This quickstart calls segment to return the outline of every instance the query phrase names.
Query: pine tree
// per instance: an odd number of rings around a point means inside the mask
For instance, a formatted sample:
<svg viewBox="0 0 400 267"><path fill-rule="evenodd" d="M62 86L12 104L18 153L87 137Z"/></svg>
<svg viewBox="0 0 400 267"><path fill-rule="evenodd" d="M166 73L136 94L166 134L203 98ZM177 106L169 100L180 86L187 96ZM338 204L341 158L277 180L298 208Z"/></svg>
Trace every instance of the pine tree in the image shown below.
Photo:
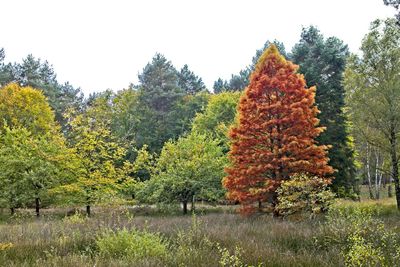
<svg viewBox="0 0 400 267"><path fill-rule="evenodd" d="M354 152L352 148L347 127L347 121L344 112L345 100L344 102L343 74L349 53L348 48L342 41L335 37L330 37L325 39L316 27L311 26L302 30L301 39L294 47L292 55L292 61L300 66L300 72L304 74L308 86L315 86L318 88L315 99L318 109L322 112L317 116L320 120L320 125L327 128L317 139L322 144L332 146L329 150L330 161L329 163L333 168L337 170L334 174L335 178L332 185L333 190L337 192L342 196L348 196L355 191L357 182L355 178Z"/></svg>
<svg viewBox="0 0 400 267"><path fill-rule="evenodd" d="M155 152L160 152L164 143L170 139L177 139L181 132L173 116L177 105L181 99L186 95L183 89L179 87L178 82L179 78L178 73L170 61L160 54L156 54L150 63L146 65L139 77L138 95L137 122L135 128L135 141L137 146L141 148L144 144L148 145L150 151Z"/></svg>
<svg viewBox="0 0 400 267"><path fill-rule="evenodd" d="M226 81L225 81L220 78L218 78L218 80L214 82L213 89L214 93L220 93L224 91L226 91L229 86Z"/></svg>
<svg viewBox="0 0 400 267"><path fill-rule="evenodd" d="M56 120L62 127L64 134L67 132L67 122L64 117L67 109L72 107L78 110L82 107L83 99L83 94L79 88L74 88L71 84L67 83L61 84L57 81L57 77L52 65L48 62L34 57L33 55L29 55L19 63L4 63L5 53L4 49L0 49L0 86L5 86L10 83L16 83L20 86L28 86L42 91L47 98L51 108L54 110Z"/></svg>
<svg viewBox="0 0 400 267"><path fill-rule="evenodd" d="M318 110L314 104L315 86L307 89L303 76L296 73L298 67L285 59L278 51L275 45L271 45L260 58L250 79L250 83L240 100L238 111L239 115L239 125L231 129L230 136L232 142L230 156L231 166L226 169L227 175L222 182L228 191L228 198L238 201L242 204L242 211L250 211L254 209L253 204L258 202L260 206L263 201L270 200L274 206L278 203L275 191L283 180L287 180L295 173L307 173L321 177L325 177L334 171L328 164L327 147L318 145L315 139L324 129L317 126L319 121L316 117Z"/></svg>
<svg viewBox="0 0 400 267"><path fill-rule="evenodd" d="M383 1L385 5L394 7L398 12L395 16L397 20L397 25L400 26L400 0L383 0Z"/></svg>
<svg viewBox="0 0 400 267"><path fill-rule="evenodd" d="M189 69L188 65L185 64L178 74L178 84L187 94L191 94L193 95L200 92L205 91L206 91L206 87L201 78L196 75Z"/></svg>
<svg viewBox="0 0 400 267"><path fill-rule="evenodd" d="M288 57L283 43L277 40L272 41L266 41L261 49L257 49L255 56L253 56L251 64L244 68L245 69L240 70L238 74L232 74L229 81L225 81L220 78L214 82L214 92L219 93L223 91L242 91L248 86L249 82L250 75L254 70L255 66L257 63L260 57L267 48L272 44L276 46L282 55L286 58Z"/></svg>

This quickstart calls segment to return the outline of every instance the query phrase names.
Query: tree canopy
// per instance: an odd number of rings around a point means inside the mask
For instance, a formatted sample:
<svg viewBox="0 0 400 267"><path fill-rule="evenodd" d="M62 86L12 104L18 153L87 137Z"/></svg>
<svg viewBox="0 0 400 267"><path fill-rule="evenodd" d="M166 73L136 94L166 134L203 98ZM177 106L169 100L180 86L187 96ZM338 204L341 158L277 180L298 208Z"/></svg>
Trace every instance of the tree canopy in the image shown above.
<svg viewBox="0 0 400 267"><path fill-rule="evenodd" d="M400 184L398 174L399 155L398 151L399 147L398 136L400 132L400 34L400 28L396 23L395 19L388 19L384 21L378 19L371 24L370 32L364 37L361 48L363 53L361 58L353 54L349 60L345 74L345 80L347 100L352 121L357 129L358 133L370 144L378 148L389 155L391 168L391 177L395 183L397 203L398 208L400 208Z"/></svg>
<svg viewBox="0 0 400 267"><path fill-rule="evenodd" d="M329 152L330 164L336 171L334 174L335 178L332 185L334 190L344 196L349 196L355 191L356 185L356 169L354 163L354 153L349 135L345 113L344 88L342 83L346 60L349 55L348 47L342 41L335 37L330 37L325 39L316 27L312 26L303 29L300 41L293 47L291 58L294 62L300 66L299 72L304 74L308 86L317 86L315 101L318 108L321 112L317 115L322 126L327 128L317 139L321 144L330 146Z"/></svg>

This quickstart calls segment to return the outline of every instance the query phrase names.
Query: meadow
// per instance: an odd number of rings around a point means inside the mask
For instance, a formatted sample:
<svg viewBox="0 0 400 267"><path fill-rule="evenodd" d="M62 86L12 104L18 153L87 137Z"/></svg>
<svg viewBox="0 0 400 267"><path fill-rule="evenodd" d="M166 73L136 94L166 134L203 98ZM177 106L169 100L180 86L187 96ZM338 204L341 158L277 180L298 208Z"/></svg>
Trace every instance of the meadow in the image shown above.
<svg viewBox="0 0 400 267"><path fill-rule="evenodd" d="M95 208L92 217L88 218L78 213L67 216L67 209L47 209L39 219L34 217L34 212L30 210L20 210L12 217L3 212L0 225L0 266L191 266L393 266L400 254L397 248L400 237L397 225L400 215L397 211L394 198L385 198L378 201L363 199L361 201L337 200L328 214L312 216L305 214L282 218L275 218L269 214L256 214L249 217L243 217L235 212L236 206L198 206L195 213L186 216L180 215L179 207L137 207L133 208L112 206Z"/></svg>

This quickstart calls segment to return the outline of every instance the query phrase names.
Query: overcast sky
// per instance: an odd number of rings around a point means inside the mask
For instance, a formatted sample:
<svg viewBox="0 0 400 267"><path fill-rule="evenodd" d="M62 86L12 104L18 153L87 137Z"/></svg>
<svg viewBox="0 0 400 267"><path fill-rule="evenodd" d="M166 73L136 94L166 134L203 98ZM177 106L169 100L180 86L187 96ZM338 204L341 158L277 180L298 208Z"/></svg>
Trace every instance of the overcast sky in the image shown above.
<svg viewBox="0 0 400 267"><path fill-rule="evenodd" d="M384 6L382 0L245 0L143 0L139 1L119 0L108 1L94 0L1 0L0 27L0 46L6 49L6 61L20 61L29 54L48 60L54 67L60 81L70 81L74 86L81 87L86 95L91 92L109 89L116 91L127 87L130 82L136 83L138 74L157 51L163 54L179 69L186 63L195 73L201 76L209 89L218 77L228 79L232 73L236 73L250 63L252 57L265 41L276 39L284 43L288 51L299 39L302 26L316 25L325 36L337 36L350 46L351 52L357 52L363 37L367 32L371 21L377 18L385 18L394 14L394 9Z"/></svg>

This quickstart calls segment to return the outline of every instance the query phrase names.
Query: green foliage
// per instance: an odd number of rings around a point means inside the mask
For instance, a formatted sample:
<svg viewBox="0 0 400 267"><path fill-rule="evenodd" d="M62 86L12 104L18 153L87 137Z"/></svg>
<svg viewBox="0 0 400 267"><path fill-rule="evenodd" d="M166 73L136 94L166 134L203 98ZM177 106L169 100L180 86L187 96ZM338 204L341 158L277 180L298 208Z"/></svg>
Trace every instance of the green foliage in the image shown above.
<svg viewBox="0 0 400 267"><path fill-rule="evenodd" d="M398 12L397 15L396 13L397 24L400 25L400 0L383 0L384 4L387 5L394 7Z"/></svg>
<svg viewBox="0 0 400 267"><path fill-rule="evenodd" d="M345 256L345 260L346 266L352 267L365 266L384 266L384 258L382 252L379 248L374 248L371 243L367 243L363 237L355 233L349 237L350 246L348 251Z"/></svg>
<svg viewBox="0 0 400 267"><path fill-rule="evenodd" d="M192 120L196 113L201 111L207 103L208 97L203 83L199 77L189 70L185 65L180 72L176 70L170 61L160 54L156 54L150 63L146 65L139 77L139 85L134 86L130 89L119 92L115 98L115 119L113 128L119 138L133 146L140 148L147 144L149 151L159 153L164 143L170 139L175 140L180 136L190 131ZM132 150L131 155L135 154Z"/></svg>
<svg viewBox="0 0 400 267"><path fill-rule="evenodd" d="M0 123L0 171L0 184L5 188L1 193L2 207L14 208L33 204L33 200L48 200L48 190L58 185L65 183L74 177L74 170L76 162L73 152L66 147L65 141L59 132L59 128L54 120L54 115L42 92L29 87L21 87L16 84L10 84L0 89L0 115L2 119Z"/></svg>
<svg viewBox="0 0 400 267"><path fill-rule="evenodd" d="M229 86L227 82L228 81L225 81L220 78L219 78L214 82L213 87L213 92L216 94L226 91L228 91Z"/></svg>
<svg viewBox="0 0 400 267"><path fill-rule="evenodd" d="M153 58L151 63L147 64L143 71L139 76L138 102L139 106L138 121L135 131L137 136L136 141L137 146L141 147L146 143L149 147L150 151L155 152L160 151L164 142L170 139L176 139L179 135L179 129L175 129L175 121L172 115L177 102L185 95L183 89L179 87L178 82L179 79L177 70L173 66L171 62L167 60L162 54L156 54Z"/></svg>
<svg viewBox="0 0 400 267"><path fill-rule="evenodd" d="M206 91L206 88L202 80L202 79L197 76L191 71L189 70L188 65L185 64L180 71L178 75L179 81L178 79L178 84L187 94L191 94L193 95L200 92L205 91Z"/></svg>
<svg viewBox="0 0 400 267"><path fill-rule="evenodd" d="M331 249L334 246L340 247L341 252L345 259L346 266L395 266L400 258L400 250L399 248L400 236L398 232L392 229L388 229L385 225L383 221L379 219L379 210L375 209L371 206L339 206L330 210L323 228L322 227L316 237L316 245Z"/></svg>
<svg viewBox="0 0 400 267"><path fill-rule="evenodd" d="M124 229L122 230L106 232L96 239L96 244L99 250L100 256L107 258L124 259L131 261L131 263L146 258L155 258L162 259L168 257L168 245L159 234L155 234L147 232L141 232L137 230L128 230Z"/></svg>
<svg viewBox="0 0 400 267"><path fill-rule="evenodd" d="M77 115L70 120L69 125L71 128L71 143L79 160L79 172L76 181L58 188L54 192L55 196L58 196L63 203L83 203L89 206L94 203L109 201L111 197L115 196L118 192L119 181L124 181L132 166L129 162L123 160L126 152L125 148L120 146L111 131L110 121L111 111L106 97L99 97L92 104L84 113Z"/></svg>
<svg viewBox="0 0 400 267"><path fill-rule="evenodd" d="M214 139L218 140L226 153L229 150L228 137L227 135L230 127L234 123L237 111L237 107L241 93L237 92L226 92L218 94L211 96L207 106L203 113L198 113L194 119L193 124L192 131L201 134L205 134Z"/></svg>
<svg viewBox="0 0 400 267"><path fill-rule="evenodd" d="M227 248L222 248L219 246L218 245L218 250L221 255L221 257L219 261L220 266L223 267L243 267L248 266L244 264L241 259L242 255L242 250L238 247L236 247L232 255Z"/></svg>
<svg viewBox="0 0 400 267"><path fill-rule="evenodd" d="M350 196L354 190L357 184L355 174L354 153L347 125L347 119L344 112L345 99L344 88L342 83L346 60L349 55L348 47L342 41L335 37L325 38L316 27L312 26L303 29L300 40L293 48L291 57L295 64L300 66L299 72L304 74L308 86L317 86L315 99L317 107L321 112L318 116L321 125L327 129L317 138L321 144L330 146L329 153L329 164L338 171L334 173L332 189L339 194L339 187L344 188L344 194L338 196L343 197Z"/></svg>
<svg viewBox="0 0 400 267"><path fill-rule="evenodd" d="M32 204L34 199L37 198L44 200L48 198L48 190L73 179L76 160L72 151L66 148L63 139L60 135L33 136L29 131L24 128L17 128L11 129L6 126L3 133L0 137L0 165L0 183L4 189L0 193L3 206L11 208Z"/></svg>
<svg viewBox="0 0 400 267"><path fill-rule="evenodd" d="M132 173L137 180L141 181L148 180L150 177L152 173L154 173L155 164L156 158L155 160L155 155L149 152L148 149L147 145L145 145L139 150L137 150L137 154L135 160L131 169Z"/></svg>
<svg viewBox="0 0 400 267"><path fill-rule="evenodd" d="M164 147L157 162L155 171L151 178L145 185L142 191L138 193L140 199L149 202L181 202L185 205L193 199L193 198L214 201L222 197L224 193L221 184L221 180L224 174L223 170L226 163L226 158L218 144L218 142L199 134L193 133L186 137L182 137L176 142L167 142ZM184 206L184 213L186 211Z"/></svg>
<svg viewBox="0 0 400 267"><path fill-rule="evenodd" d="M272 44L274 44L282 55L287 58L287 56L284 45L283 43L277 40L272 41L266 41L261 49L256 50L256 54L252 59L252 63L244 69L240 70L238 74L232 74L229 81L223 80L220 78L214 82L213 88L215 93L219 93L227 91L243 91L248 85L250 76L263 52Z"/></svg>
<svg viewBox="0 0 400 267"><path fill-rule="evenodd" d="M334 195L327 187L329 183L325 179L314 176L310 176L305 174L298 174L293 176L288 180L283 182L277 190L278 198L278 204L276 207L276 211L280 214L285 216L299 212L304 212L313 214L317 214L328 210L329 206L333 203Z"/></svg>
<svg viewBox="0 0 400 267"><path fill-rule="evenodd" d="M81 224L85 223L88 219L87 217L82 215L81 213L77 212L71 216L64 217L62 221L64 223L68 225L68 224L72 225L77 224Z"/></svg>
<svg viewBox="0 0 400 267"><path fill-rule="evenodd" d="M195 119L196 115L204 111L204 110L208 104L209 99L213 96L206 92L201 92L194 95L188 95L184 96L181 100L177 102L176 106L172 112L171 116L175 119L175 128L181 137L182 136L188 134L191 130L193 126L193 120Z"/></svg>
<svg viewBox="0 0 400 267"><path fill-rule="evenodd" d="M350 116L353 126L353 133L357 138L356 143L359 150L363 149L368 145L372 147L384 157L387 157L391 166L386 168L391 170L391 179L396 183L396 194L400 195L398 156L399 148L398 135L400 132L400 89L400 28L394 19L388 19L384 21L378 20L372 22L370 32L364 37L361 48L363 53L361 58L354 54L349 58L346 69L344 83L345 82L347 103ZM369 159L363 151L360 151L360 155L365 159Z"/></svg>
<svg viewBox="0 0 400 267"><path fill-rule="evenodd" d="M5 64L3 63L4 57L4 51L2 48L0 55L0 86L4 86L10 82L14 82L21 86L26 86L35 88L42 91L47 98L51 107L55 113L55 118L65 132L66 121L63 116L67 109L72 107L79 110L82 107L83 95L80 89L75 88L69 83L60 84L57 80L55 72L52 65L47 62L30 55L23 59L21 63Z"/></svg>
<svg viewBox="0 0 400 267"><path fill-rule="evenodd" d="M128 175L120 181L120 189L123 194L131 197L134 199L136 193L143 189L143 181L147 181L150 177L155 171L155 166L156 162L155 155L148 151L147 144L140 149L141 150L134 149L136 153L135 161L131 164L128 164L129 168L126 173Z"/></svg>

